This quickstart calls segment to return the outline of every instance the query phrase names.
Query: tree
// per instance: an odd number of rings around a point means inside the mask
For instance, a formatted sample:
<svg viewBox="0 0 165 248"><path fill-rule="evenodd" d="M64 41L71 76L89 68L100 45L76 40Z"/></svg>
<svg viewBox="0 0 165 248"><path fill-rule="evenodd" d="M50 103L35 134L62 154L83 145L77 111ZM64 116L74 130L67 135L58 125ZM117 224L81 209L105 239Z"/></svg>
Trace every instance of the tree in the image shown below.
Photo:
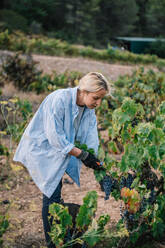
<svg viewBox="0 0 165 248"><path fill-rule="evenodd" d="M135 28L134 33L139 36L146 36L148 34L147 29L147 23L146 14L148 5L147 5L149 0L136 0L136 3L138 7L138 12L137 14L138 18L135 24Z"/></svg>
<svg viewBox="0 0 165 248"><path fill-rule="evenodd" d="M123 1L119 0L113 0L109 1L103 0L101 1L100 2L100 13L98 18L97 19L97 25L98 31L97 35L99 39L102 39L102 41L107 40L111 39L110 38L122 35L129 35L132 30L133 30L135 21L137 20L137 16L138 8L136 3L135 0L127 0Z"/></svg>
<svg viewBox="0 0 165 248"><path fill-rule="evenodd" d="M147 25L149 33L152 36L165 36L165 4L165 0L150 0L148 1L146 17L147 17Z"/></svg>
<svg viewBox="0 0 165 248"><path fill-rule="evenodd" d="M23 16L28 20L28 24L30 25L33 21L35 21L42 24L45 29L49 30L55 23L56 17L56 13L58 13L58 9L56 10L57 4L56 6L56 1L52 0L34 0L36 1L30 0L18 0L12 1L10 0L10 8L16 12Z"/></svg>
<svg viewBox="0 0 165 248"><path fill-rule="evenodd" d="M0 3L0 9L8 8L8 4L10 0L1 0Z"/></svg>
<svg viewBox="0 0 165 248"><path fill-rule="evenodd" d="M75 40L81 43L83 41L89 44L94 42L96 38L96 29L95 22L97 13L99 16L99 8L98 4L100 0L78 0L76 1L72 0L68 0L66 6L67 11L66 13L65 20L67 29L71 32Z"/></svg>
<svg viewBox="0 0 165 248"><path fill-rule="evenodd" d="M0 21L3 25L2 24L3 29L8 29L9 31L16 30L20 30L26 32L28 29L27 22L26 18L25 18L21 15L17 13L12 10L8 9L3 9L1 10L0 11ZM10 19L9 17L10 15Z"/></svg>
<svg viewBox="0 0 165 248"><path fill-rule="evenodd" d="M124 0L126 1L118 0L46 0L14 0L16 1L9 0L5 0L10 2L9 8L20 15L26 18L29 26L33 24L39 24L43 27L44 31L51 32L58 38L64 39L76 43L81 43L87 45L93 45L95 46L100 44L107 45L108 41L113 37L121 35L130 35L134 28L134 24L137 20L137 16L138 8L135 0Z"/></svg>

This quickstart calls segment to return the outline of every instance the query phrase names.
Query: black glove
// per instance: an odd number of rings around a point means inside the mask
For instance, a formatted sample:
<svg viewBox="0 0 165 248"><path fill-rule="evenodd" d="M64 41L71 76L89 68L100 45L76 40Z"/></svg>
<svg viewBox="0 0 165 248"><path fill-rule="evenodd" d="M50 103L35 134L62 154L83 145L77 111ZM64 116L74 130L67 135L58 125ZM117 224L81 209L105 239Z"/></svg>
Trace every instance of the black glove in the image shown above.
<svg viewBox="0 0 165 248"><path fill-rule="evenodd" d="M76 158L79 158L85 165L86 166L93 169L98 170L104 170L103 164L102 164L98 158L97 158L92 154L86 151L82 150L82 151L78 157Z"/></svg>

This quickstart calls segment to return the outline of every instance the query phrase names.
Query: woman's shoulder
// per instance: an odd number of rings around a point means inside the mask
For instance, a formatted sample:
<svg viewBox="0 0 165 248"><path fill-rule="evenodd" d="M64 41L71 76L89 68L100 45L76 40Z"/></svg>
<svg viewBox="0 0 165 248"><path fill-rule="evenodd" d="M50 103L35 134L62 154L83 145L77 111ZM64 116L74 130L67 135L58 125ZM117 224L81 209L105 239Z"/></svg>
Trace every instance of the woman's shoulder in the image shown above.
<svg viewBox="0 0 165 248"><path fill-rule="evenodd" d="M62 89L58 89L49 94L46 98L48 100L54 100L52 99L56 100L61 99L65 99L65 97L70 96L72 94L73 88L66 88Z"/></svg>
<svg viewBox="0 0 165 248"><path fill-rule="evenodd" d="M49 94L45 99L45 104L43 105L48 105L54 107L54 106L58 107L57 106L62 104L63 105L68 105L70 101L71 103L73 99L75 94L74 95L75 89L76 88L66 88L64 89L59 89Z"/></svg>

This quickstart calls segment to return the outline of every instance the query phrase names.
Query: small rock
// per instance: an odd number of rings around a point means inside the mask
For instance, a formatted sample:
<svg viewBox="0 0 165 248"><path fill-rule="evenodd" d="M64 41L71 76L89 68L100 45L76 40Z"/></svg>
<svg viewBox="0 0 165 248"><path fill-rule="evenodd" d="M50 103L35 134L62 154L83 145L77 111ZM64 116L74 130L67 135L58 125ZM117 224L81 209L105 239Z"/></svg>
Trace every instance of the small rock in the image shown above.
<svg viewBox="0 0 165 248"><path fill-rule="evenodd" d="M6 199L7 200L3 200L2 203L5 204L10 204L10 201Z"/></svg>

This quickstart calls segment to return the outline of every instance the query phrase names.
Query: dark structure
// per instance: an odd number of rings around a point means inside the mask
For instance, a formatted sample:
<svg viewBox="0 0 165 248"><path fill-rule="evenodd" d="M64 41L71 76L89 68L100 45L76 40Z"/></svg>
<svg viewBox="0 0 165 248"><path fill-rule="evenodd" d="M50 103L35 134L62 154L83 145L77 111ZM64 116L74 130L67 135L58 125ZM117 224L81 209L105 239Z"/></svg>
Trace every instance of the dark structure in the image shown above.
<svg viewBox="0 0 165 248"><path fill-rule="evenodd" d="M148 38L136 37L117 37L116 39L122 43L125 48L130 51L134 53L141 54L141 53L145 53L145 49L149 47L151 44L151 43L155 42L159 40L162 42L162 41L165 42L165 39Z"/></svg>

